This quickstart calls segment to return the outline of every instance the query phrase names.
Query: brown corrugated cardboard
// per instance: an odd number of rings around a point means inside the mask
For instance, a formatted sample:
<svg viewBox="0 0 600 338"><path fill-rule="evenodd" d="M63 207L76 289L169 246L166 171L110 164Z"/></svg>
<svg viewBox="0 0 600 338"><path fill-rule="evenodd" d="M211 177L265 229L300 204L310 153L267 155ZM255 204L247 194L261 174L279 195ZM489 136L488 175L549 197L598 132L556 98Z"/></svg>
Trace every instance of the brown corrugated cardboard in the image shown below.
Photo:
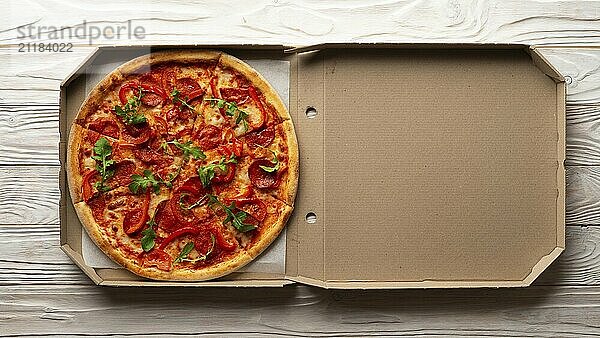
<svg viewBox="0 0 600 338"><path fill-rule="evenodd" d="M144 280L123 270L95 269L86 266L81 257L81 227L69 201L63 171L61 175L61 244L67 253L96 283L108 285L280 286L293 281L333 288L492 287L529 285L564 249L564 224L565 88L563 78L536 49L520 45L419 45L329 44L285 51L282 46L225 46L228 53L260 58L287 59L291 61L290 110L297 132L300 149L300 180L295 210L288 224L285 276L237 273L216 281L195 283L169 283ZM66 135L73 115L84 96L78 73L73 73L61 87L61 161L64 157ZM139 47L110 47L101 49L94 56L118 57ZM308 223L304 219L310 211L317 216L316 222ZM309 107L318 113L314 118L307 118L305 112Z"/></svg>

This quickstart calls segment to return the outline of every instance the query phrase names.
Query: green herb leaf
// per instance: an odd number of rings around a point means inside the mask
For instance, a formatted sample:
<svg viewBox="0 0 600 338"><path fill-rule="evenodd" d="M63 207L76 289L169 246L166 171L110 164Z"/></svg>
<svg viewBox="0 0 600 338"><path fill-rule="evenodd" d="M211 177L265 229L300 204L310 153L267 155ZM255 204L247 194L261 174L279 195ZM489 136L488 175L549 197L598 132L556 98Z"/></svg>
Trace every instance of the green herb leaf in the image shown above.
<svg viewBox="0 0 600 338"><path fill-rule="evenodd" d="M222 208L225 212L227 216L224 220L223 224L231 223L237 230L241 232L245 232L256 229L256 226L249 224L244 223L244 221L248 216L248 214L242 210L238 210L237 212L233 212L237 209L233 201L230 206L228 206L219 201L216 196L208 194L209 201L209 205L217 205Z"/></svg>
<svg viewBox="0 0 600 338"><path fill-rule="evenodd" d="M158 193L160 190L160 184L163 183L162 180L157 180L154 175L150 170L147 169L143 171L143 175L135 174L131 176L132 181L129 185L130 191L137 195L140 191L145 192L148 187L152 187L155 193Z"/></svg>
<svg viewBox="0 0 600 338"><path fill-rule="evenodd" d="M143 238L142 236L141 243L142 249L146 252L150 251L155 245L156 232L155 232L153 228L157 226L155 219L158 209L156 209L151 219L145 224L149 227L142 231Z"/></svg>
<svg viewBox="0 0 600 338"><path fill-rule="evenodd" d="M215 169L219 168L218 169L224 172L227 170L227 164L232 163L238 163L234 155L230 155L232 156L228 159L224 156L223 156L218 163L212 163L205 165L207 166L202 166L198 168L198 174L204 188L210 186L212 180L215 176Z"/></svg>
<svg viewBox="0 0 600 338"><path fill-rule="evenodd" d="M225 114L228 116L236 116L235 122L238 125L242 123L245 132L248 130L248 124L247 120L249 113L239 108L235 102L231 102L221 99L211 98L207 98L203 100L210 102L211 106L215 106L215 105L219 108L225 108Z"/></svg>
<svg viewBox="0 0 600 338"><path fill-rule="evenodd" d="M207 157L206 156L200 148L193 145L192 141L188 141L184 143L182 143L176 140L169 142L166 143L175 145L175 146L183 151L183 155L184 159L188 159L190 155L196 159L204 159Z"/></svg>
<svg viewBox="0 0 600 338"><path fill-rule="evenodd" d="M188 259L187 256L191 251L194 247L193 242L188 242L184 248L182 250L179 256L175 259L174 263L186 262L195 263L206 260L208 257L213 251L215 246L216 240L215 236L211 233L211 246L208 251L204 254L199 253L198 251L199 257L195 259ZM191 248L186 254L185 252L187 247L191 244ZM186 255L181 255L185 253L185 254Z"/></svg>
<svg viewBox="0 0 600 338"><path fill-rule="evenodd" d="M141 104L141 100L143 93L141 87L138 87L138 95L133 97L129 98L127 103L123 106L115 105L114 110L116 115L122 118L123 122L130 125L140 124L146 122L146 117L142 114L137 112Z"/></svg>
<svg viewBox="0 0 600 338"><path fill-rule="evenodd" d="M183 261L194 248L194 243L192 242L188 242L184 247L180 253L175 259L173 263L179 263Z"/></svg>
<svg viewBox="0 0 600 338"><path fill-rule="evenodd" d="M156 233L152 227L149 227L142 231L143 238L142 236L141 243L142 249L146 252L150 251L155 245L155 243Z"/></svg>
<svg viewBox="0 0 600 338"><path fill-rule="evenodd" d="M91 158L97 161L96 170L100 173L101 177L101 181L94 184L95 187L98 191L103 192L110 190L110 187L105 185L105 181L114 175L114 171L109 169L114 163L114 160L108 158L112 155L112 147L108 141L105 137L101 137L95 144L93 150L95 155Z"/></svg>
<svg viewBox="0 0 600 338"><path fill-rule="evenodd" d="M171 93L172 99L172 101L174 104L179 103L181 108L182 105L193 111L195 110L195 107L192 106L187 103L187 100L182 99L180 96L181 93L180 92L178 89L174 88Z"/></svg>

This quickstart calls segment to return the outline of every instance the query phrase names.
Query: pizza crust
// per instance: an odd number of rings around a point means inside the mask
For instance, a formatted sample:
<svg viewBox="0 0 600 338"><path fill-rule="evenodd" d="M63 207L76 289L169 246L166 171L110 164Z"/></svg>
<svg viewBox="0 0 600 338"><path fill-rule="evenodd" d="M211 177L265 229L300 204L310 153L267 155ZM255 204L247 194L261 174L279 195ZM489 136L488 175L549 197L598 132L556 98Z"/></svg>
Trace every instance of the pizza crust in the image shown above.
<svg viewBox="0 0 600 338"><path fill-rule="evenodd" d="M77 203L82 201L82 193L81 189L74 189L82 186L83 177L80 173L79 150L84 138L84 129L80 126L76 124L73 124L70 131L67 150L68 149L66 160L66 172L70 195L73 203Z"/></svg>
<svg viewBox="0 0 600 338"><path fill-rule="evenodd" d="M251 248L245 251L253 258L255 258L261 254L279 235L285 226L293 210L293 206L285 205L279 216L277 221L271 225L261 233L261 235L259 239Z"/></svg>
<svg viewBox="0 0 600 338"><path fill-rule="evenodd" d="M293 206L298 186L299 168L299 159L298 146L295 131L291 121L284 121L282 124L282 128L285 134L285 138L287 143L288 167L287 180L280 183L283 187L281 195L284 199L283 201L290 206Z"/></svg>

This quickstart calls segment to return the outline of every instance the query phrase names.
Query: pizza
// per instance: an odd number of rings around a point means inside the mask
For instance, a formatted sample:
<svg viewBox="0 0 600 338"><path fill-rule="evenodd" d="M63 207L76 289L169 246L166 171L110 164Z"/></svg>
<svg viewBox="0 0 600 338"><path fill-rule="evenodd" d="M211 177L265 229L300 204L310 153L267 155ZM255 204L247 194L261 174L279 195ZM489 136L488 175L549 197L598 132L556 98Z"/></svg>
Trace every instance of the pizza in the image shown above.
<svg viewBox="0 0 600 338"><path fill-rule="evenodd" d="M293 209L298 177L298 149L293 125L289 114L277 93L261 75L239 59L218 51L180 50L152 53L127 62L106 76L91 92L83 103L71 127L67 151L67 174L71 198L81 223L97 246L113 260L137 275L158 280L205 280L220 277L236 270L258 256L281 232Z"/></svg>

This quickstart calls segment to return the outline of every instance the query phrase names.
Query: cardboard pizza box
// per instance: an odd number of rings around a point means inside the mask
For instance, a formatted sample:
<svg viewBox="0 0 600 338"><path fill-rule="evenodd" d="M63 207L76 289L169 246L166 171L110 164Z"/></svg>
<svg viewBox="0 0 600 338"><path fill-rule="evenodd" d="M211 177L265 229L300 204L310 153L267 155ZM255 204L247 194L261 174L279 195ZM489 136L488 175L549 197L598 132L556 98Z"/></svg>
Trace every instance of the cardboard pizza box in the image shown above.
<svg viewBox="0 0 600 338"><path fill-rule="evenodd" d="M434 288L457 287L514 287L530 285L558 256L565 247L565 82L557 70L540 54L538 48L524 45L456 44L325 44L298 48L256 45L216 46L138 46L100 47L62 83L60 104L61 164L65 164L66 144L70 125L88 91L86 69L93 65L128 61L134 56L165 48L206 48L222 50L247 61L273 60L286 61L290 68L285 75L289 85L288 106L297 132L300 154L300 177L295 209L287 225L281 272L237 272L210 282L162 282L141 278L121 268L91 267L82 256L82 228L69 198L64 165L60 175L61 200L60 204L61 246L71 259L97 284L115 286L281 286L296 282L328 288Z"/></svg>

